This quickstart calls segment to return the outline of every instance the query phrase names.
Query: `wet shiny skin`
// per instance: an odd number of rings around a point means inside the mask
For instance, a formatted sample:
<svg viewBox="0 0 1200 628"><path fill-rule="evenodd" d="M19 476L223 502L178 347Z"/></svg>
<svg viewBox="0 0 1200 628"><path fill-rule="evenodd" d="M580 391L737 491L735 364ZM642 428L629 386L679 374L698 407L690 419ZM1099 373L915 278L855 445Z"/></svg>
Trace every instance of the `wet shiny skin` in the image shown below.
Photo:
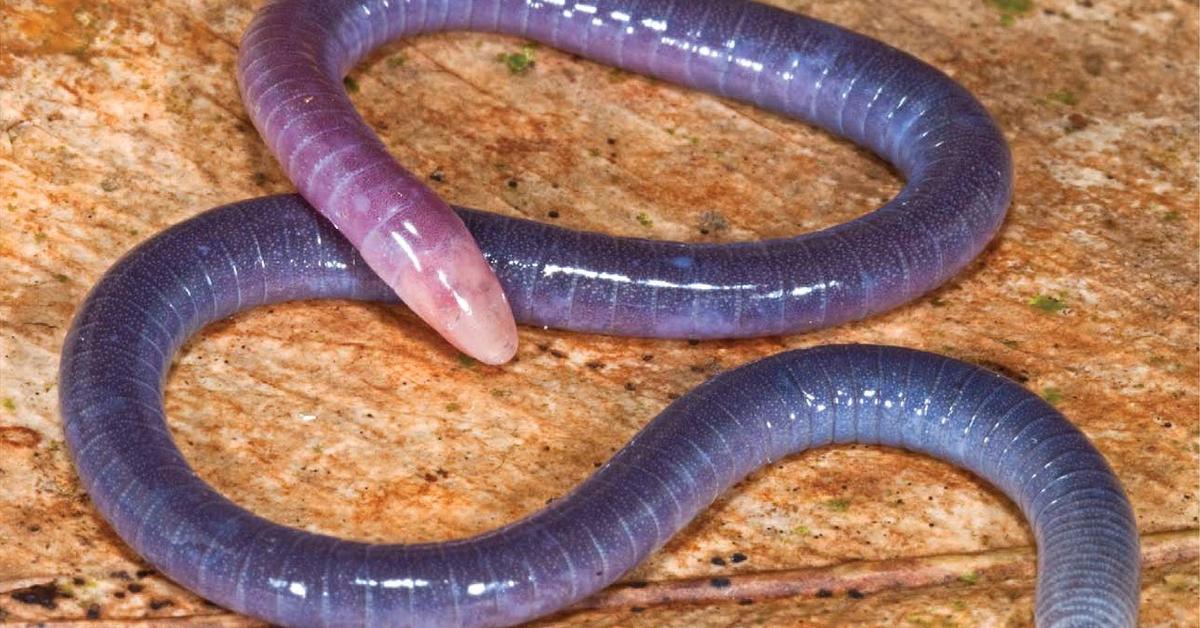
<svg viewBox="0 0 1200 628"><path fill-rule="evenodd" d="M178 583L227 607L277 623L303 625L369 622L392 625L502 625L534 618L573 602L619 578L742 477L763 464L809 448L848 442L877 443L927 453L971 470L1007 493L1028 516L1039 544L1037 615L1042 625L1130 625L1136 616L1139 562L1137 533L1129 504L1103 458L1071 424L1037 396L990 372L936 355L891 347L843 346L788 352L724 373L675 402L574 492L529 518L479 537L442 544L366 546L266 522L228 501L198 479L169 438L161 403L163 375L177 347L199 327L240 310L281 300L327 298L392 301L396 298L346 241L297 196L250 200L204 213L165 232L132 251L102 279L79 312L64 347L60 385L67 442L92 501L134 549ZM502 255L509 240L481 228L479 244L490 255ZM463 212L471 227L508 220L491 214ZM526 304L520 292L512 292L518 313Z"/></svg>
<svg viewBox="0 0 1200 628"><path fill-rule="evenodd" d="M488 362L504 361L515 348L515 340L486 266L473 259L472 237L444 203L416 177L398 165L352 107L340 81L345 71L371 50L395 37L445 30L493 31L521 35L592 59L794 115L868 147L892 163L908 180L903 192L880 209L848 224L790 239L716 246L612 239L601 235L530 229L490 263L498 274L520 275L528 309L516 315L532 324L614 334L659 337L738 337L794 333L865 317L913 299L953 276L986 245L1002 221L1011 193L1011 162L1006 142L985 110L962 87L929 66L873 40L824 23L758 4L722 0L577 2L484 0L469 2L276 3L263 9L245 33L239 61L241 89L250 115L302 195L331 220L407 303L459 348ZM544 268L544 276L529 276L528 263ZM541 264L547 255L560 259L554 267ZM460 321L457 329L447 329L446 320Z"/></svg>
<svg viewBox="0 0 1200 628"><path fill-rule="evenodd" d="M67 441L92 501L127 542L171 578L221 605L284 624L503 625L541 616L615 581L742 476L764 463L812 447L849 442L879 443L924 452L964 466L1007 492L1029 517L1039 542L1038 623L1130 625L1137 611L1138 541L1129 504L1106 462L1064 418L1035 396L993 374L940 356L894 348L847 346L781 354L721 375L673 404L581 487L532 517L470 540L413 546L352 543L272 524L233 505L199 480L173 445L160 403L166 368L183 339L209 322L259 304L304 298L394 299L394 290L454 343L498 363L513 347L497 299L505 295L522 323L615 334L673 337L729 337L789 333L859 318L908 301L952 276L986 244L1003 218L1011 187L1009 155L1002 137L982 107L952 80L902 53L830 25L755 4L715 2L545 2L276 3L265 8L245 35L240 78L249 111L290 175L337 231L296 196L257 199L209 211L146 242L114 266L82 305L64 346L59 389ZM869 147L892 162L909 181L901 194L878 211L844 225L791 239L718 246L612 238L465 210L456 214L391 159L351 108L339 76L372 48L394 36L454 28L518 33L586 56L796 115Z"/></svg>

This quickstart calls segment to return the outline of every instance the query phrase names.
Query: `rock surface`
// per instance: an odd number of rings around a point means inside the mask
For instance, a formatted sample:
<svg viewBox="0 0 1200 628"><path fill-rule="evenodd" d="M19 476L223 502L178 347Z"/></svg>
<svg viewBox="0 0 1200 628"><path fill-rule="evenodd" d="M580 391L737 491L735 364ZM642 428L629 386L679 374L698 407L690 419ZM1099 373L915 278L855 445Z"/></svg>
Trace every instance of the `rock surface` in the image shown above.
<svg viewBox="0 0 1200 628"><path fill-rule="evenodd" d="M1055 402L1105 452L1128 489L1145 539L1144 620L1148 625L1196 625L1200 419L1198 415L1197 4L1181 0L1093 0L808 2L779 3L863 31L928 60L973 89L1006 129L1016 157L1016 196L1008 220L989 251L947 286L894 312L821 333L765 340L699 343L618 339L522 328L518 361L498 369L457 356L405 309L335 302L290 304L258 310L210 327L185 347L168 382L170 428L201 475L234 500L278 522L368 540L427 541L476 534L528 514L571 488L671 400L717 372L783 349L835 342L891 343L946 353L1008 374ZM151 573L90 508L64 450L56 403L57 353L74 309L104 270L137 241L216 204L291 189L241 110L234 77L235 44L257 3L171 0L159 3L13 0L0 11L0 448L0 620L187 618L217 624L247 624ZM698 241L729 241L790 235L834 224L870 210L897 191L902 183L876 158L792 120L602 67L503 37L450 33L393 44L353 70L347 84L357 105L399 158L451 202L608 233ZM974 477L924 457L867 447L840 447L795 456L751 476L614 588L543 625L818 625L859 622L953 625L1029 623L1032 604L1032 537L1013 505ZM532 55L532 66L497 60L514 52Z"/></svg>

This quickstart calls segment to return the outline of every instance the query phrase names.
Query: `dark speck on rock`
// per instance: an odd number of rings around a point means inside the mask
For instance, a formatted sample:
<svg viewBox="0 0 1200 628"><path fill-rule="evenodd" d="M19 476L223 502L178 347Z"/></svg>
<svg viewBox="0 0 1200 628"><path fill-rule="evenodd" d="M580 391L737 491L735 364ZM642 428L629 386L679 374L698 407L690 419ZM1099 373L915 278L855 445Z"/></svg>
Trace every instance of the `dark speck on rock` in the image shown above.
<svg viewBox="0 0 1200 628"><path fill-rule="evenodd" d="M709 561L714 565L721 566L725 566L726 562L723 558L719 557L714 557Z"/></svg>
<svg viewBox="0 0 1200 628"><path fill-rule="evenodd" d="M848 594L849 597L855 599L862 599L866 596L860 591L852 588L853 589L849 589Z"/></svg>
<svg viewBox="0 0 1200 628"><path fill-rule="evenodd" d="M1067 130L1071 132L1082 130L1091 124L1091 120L1085 116L1074 111L1073 113L1069 114L1067 120Z"/></svg>
<svg viewBox="0 0 1200 628"><path fill-rule="evenodd" d="M440 169L436 169L429 174L429 178L434 181L438 182L442 182L445 180L445 176L444 172Z"/></svg>
<svg viewBox="0 0 1200 628"><path fill-rule="evenodd" d="M986 360L979 360L975 363L983 367L1001 374L1019 383L1025 383L1029 381L1029 377L1023 373L1013 368L997 362Z"/></svg>
<svg viewBox="0 0 1200 628"><path fill-rule="evenodd" d="M136 583L132 583L127 586L127 590L135 594L141 592L145 588L140 584Z"/></svg>
<svg viewBox="0 0 1200 628"><path fill-rule="evenodd" d="M99 619L101 614L100 610L100 606L97 604L91 604L86 610L86 619L92 620Z"/></svg>
<svg viewBox="0 0 1200 628"><path fill-rule="evenodd" d="M146 569L142 569L137 571L135 575L139 579L147 577L154 574L154 570Z"/></svg>
<svg viewBox="0 0 1200 628"><path fill-rule="evenodd" d="M745 561L749 558L746 555L740 552L736 552L729 557L733 563L740 563Z"/></svg>
<svg viewBox="0 0 1200 628"><path fill-rule="evenodd" d="M554 210L550 210L547 214L549 218L555 219L560 217L560 213L558 211Z"/></svg>
<svg viewBox="0 0 1200 628"><path fill-rule="evenodd" d="M738 604L741 605L750 605L754 604L754 600L748 598L738 599Z"/></svg>
<svg viewBox="0 0 1200 628"><path fill-rule="evenodd" d="M730 579L726 578L712 578L710 581L711 586L715 588L725 588L730 587L731 583Z"/></svg>
<svg viewBox="0 0 1200 628"><path fill-rule="evenodd" d="M640 613L645 611L646 610L644 607L634 606L632 607L631 608L631 612L636 613Z"/></svg>
<svg viewBox="0 0 1200 628"><path fill-rule="evenodd" d="M648 586L648 582L639 580L640 581L632 581L628 583L627 587L637 589L644 588Z"/></svg>
<svg viewBox="0 0 1200 628"><path fill-rule="evenodd" d="M57 609L57 598L61 597L65 597L54 582L34 585L12 591L10 595L13 599L25 604L36 605L48 609Z"/></svg>
<svg viewBox="0 0 1200 628"><path fill-rule="evenodd" d="M510 189L514 189L518 187L518 181L514 179L510 179L507 181L507 185Z"/></svg>
<svg viewBox="0 0 1200 628"><path fill-rule="evenodd" d="M159 610L166 607L175 605L173 601L168 599L155 599L150 602L149 605L152 610Z"/></svg>
<svg viewBox="0 0 1200 628"><path fill-rule="evenodd" d="M822 589L817 590L816 597L821 598L827 598L832 597L832 593L829 589Z"/></svg>

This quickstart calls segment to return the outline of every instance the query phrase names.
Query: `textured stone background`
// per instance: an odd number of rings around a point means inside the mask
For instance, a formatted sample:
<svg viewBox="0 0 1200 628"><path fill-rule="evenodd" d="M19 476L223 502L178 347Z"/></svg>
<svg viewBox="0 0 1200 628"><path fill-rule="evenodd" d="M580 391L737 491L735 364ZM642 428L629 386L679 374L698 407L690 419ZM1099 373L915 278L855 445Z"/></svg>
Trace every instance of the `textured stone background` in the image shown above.
<svg viewBox="0 0 1200 628"><path fill-rule="evenodd" d="M779 3L880 37L941 67L977 93L1006 129L1016 157L1017 195L1004 229L985 255L942 290L886 315L821 333L756 341L689 343L608 338L522 329L519 360L501 369L464 362L403 309L333 302L264 308L211 327L184 348L166 395L172 430L200 473L231 498L276 521L361 539L417 541L461 537L516 519L570 489L671 399L716 372L786 348L845 341L886 342L942 352L1001 370L1052 399L1104 450L1129 490L1146 543L1145 623L1197 626L1198 481L1197 4L1194 0L1036 0L830 1ZM72 312L101 273L135 242L213 205L290 188L249 124L237 96L233 67L236 42L256 3L245 0L143 3L14 0L0 8L0 614L10 620L190 618L212 623L244 623L150 573L93 512L64 452L55 399L57 355ZM789 235L830 225L869 211L901 185L884 164L851 146L781 117L538 49L531 71L513 75L496 55L521 51L522 41L451 33L392 45L352 72L353 99L403 163L421 173L442 172L434 187L452 202L618 234L723 241ZM841 447L795 456L749 477L628 578L645 587L616 587L548 625L780 625L866 622L947 625L1028 623L1032 600L1031 535L1012 505L973 477L922 457L866 447Z"/></svg>

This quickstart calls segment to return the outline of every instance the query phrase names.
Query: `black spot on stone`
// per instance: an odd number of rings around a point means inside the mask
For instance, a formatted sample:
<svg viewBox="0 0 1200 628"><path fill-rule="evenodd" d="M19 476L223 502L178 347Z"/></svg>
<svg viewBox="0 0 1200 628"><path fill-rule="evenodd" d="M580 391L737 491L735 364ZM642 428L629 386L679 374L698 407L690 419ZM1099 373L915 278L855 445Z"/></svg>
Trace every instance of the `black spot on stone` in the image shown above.
<svg viewBox="0 0 1200 628"><path fill-rule="evenodd" d="M983 360L975 361L978 365L998 373L1019 383L1025 383L1029 380L1028 376L1012 368L994 361Z"/></svg>
<svg viewBox="0 0 1200 628"><path fill-rule="evenodd" d="M853 588L848 590L848 597L855 599L862 599L865 597L863 593L856 589Z"/></svg>
<svg viewBox="0 0 1200 628"><path fill-rule="evenodd" d="M159 610L166 607L175 605L173 601L168 599L157 599L150 601L149 606L153 610Z"/></svg>
<svg viewBox="0 0 1200 628"><path fill-rule="evenodd" d="M556 210L550 210L547 214L549 218L555 219L560 217L560 213Z"/></svg>
<svg viewBox="0 0 1200 628"><path fill-rule="evenodd" d="M440 169L436 169L429 174L429 178L434 181L438 182L442 182L445 180L445 176L444 172Z"/></svg>
<svg viewBox="0 0 1200 628"><path fill-rule="evenodd" d="M127 590L135 594L141 592L145 588L140 584L136 583L132 583L127 586Z"/></svg>
<svg viewBox="0 0 1200 628"><path fill-rule="evenodd" d="M709 560L714 565L721 566L725 566L726 562L723 558L719 557L714 557Z"/></svg>
<svg viewBox="0 0 1200 628"><path fill-rule="evenodd" d="M633 613L640 613L645 611L646 609L643 607L638 606L634 606L630 608Z"/></svg>
<svg viewBox="0 0 1200 628"><path fill-rule="evenodd" d="M649 585L647 581L632 581L626 584L630 588L639 589L644 588Z"/></svg>
<svg viewBox="0 0 1200 628"><path fill-rule="evenodd" d="M740 552L736 552L730 556L730 560L734 563L740 563L745 561L749 558L746 555Z"/></svg>
<svg viewBox="0 0 1200 628"><path fill-rule="evenodd" d="M10 595L14 600L27 604L40 606L47 609L57 609L57 599L60 597L65 597L54 582L34 585L12 591Z"/></svg>
<svg viewBox="0 0 1200 628"><path fill-rule="evenodd" d="M98 604L91 604L86 610L86 618L91 620L100 619L100 608Z"/></svg>
<svg viewBox="0 0 1200 628"><path fill-rule="evenodd" d="M754 604L754 600L746 598L742 598L744 599L739 599L737 603L740 605L750 605Z"/></svg>
<svg viewBox="0 0 1200 628"><path fill-rule="evenodd" d="M138 579L142 579L149 576L154 574L156 571L148 569L143 569L137 571L135 575Z"/></svg>
<svg viewBox="0 0 1200 628"><path fill-rule="evenodd" d="M726 578L712 578L710 581L711 586L715 588L725 588L730 587L731 583L730 579Z"/></svg>
<svg viewBox="0 0 1200 628"><path fill-rule="evenodd" d="M830 590L821 588L817 591L816 596L819 598L827 598L832 597L832 593Z"/></svg>

